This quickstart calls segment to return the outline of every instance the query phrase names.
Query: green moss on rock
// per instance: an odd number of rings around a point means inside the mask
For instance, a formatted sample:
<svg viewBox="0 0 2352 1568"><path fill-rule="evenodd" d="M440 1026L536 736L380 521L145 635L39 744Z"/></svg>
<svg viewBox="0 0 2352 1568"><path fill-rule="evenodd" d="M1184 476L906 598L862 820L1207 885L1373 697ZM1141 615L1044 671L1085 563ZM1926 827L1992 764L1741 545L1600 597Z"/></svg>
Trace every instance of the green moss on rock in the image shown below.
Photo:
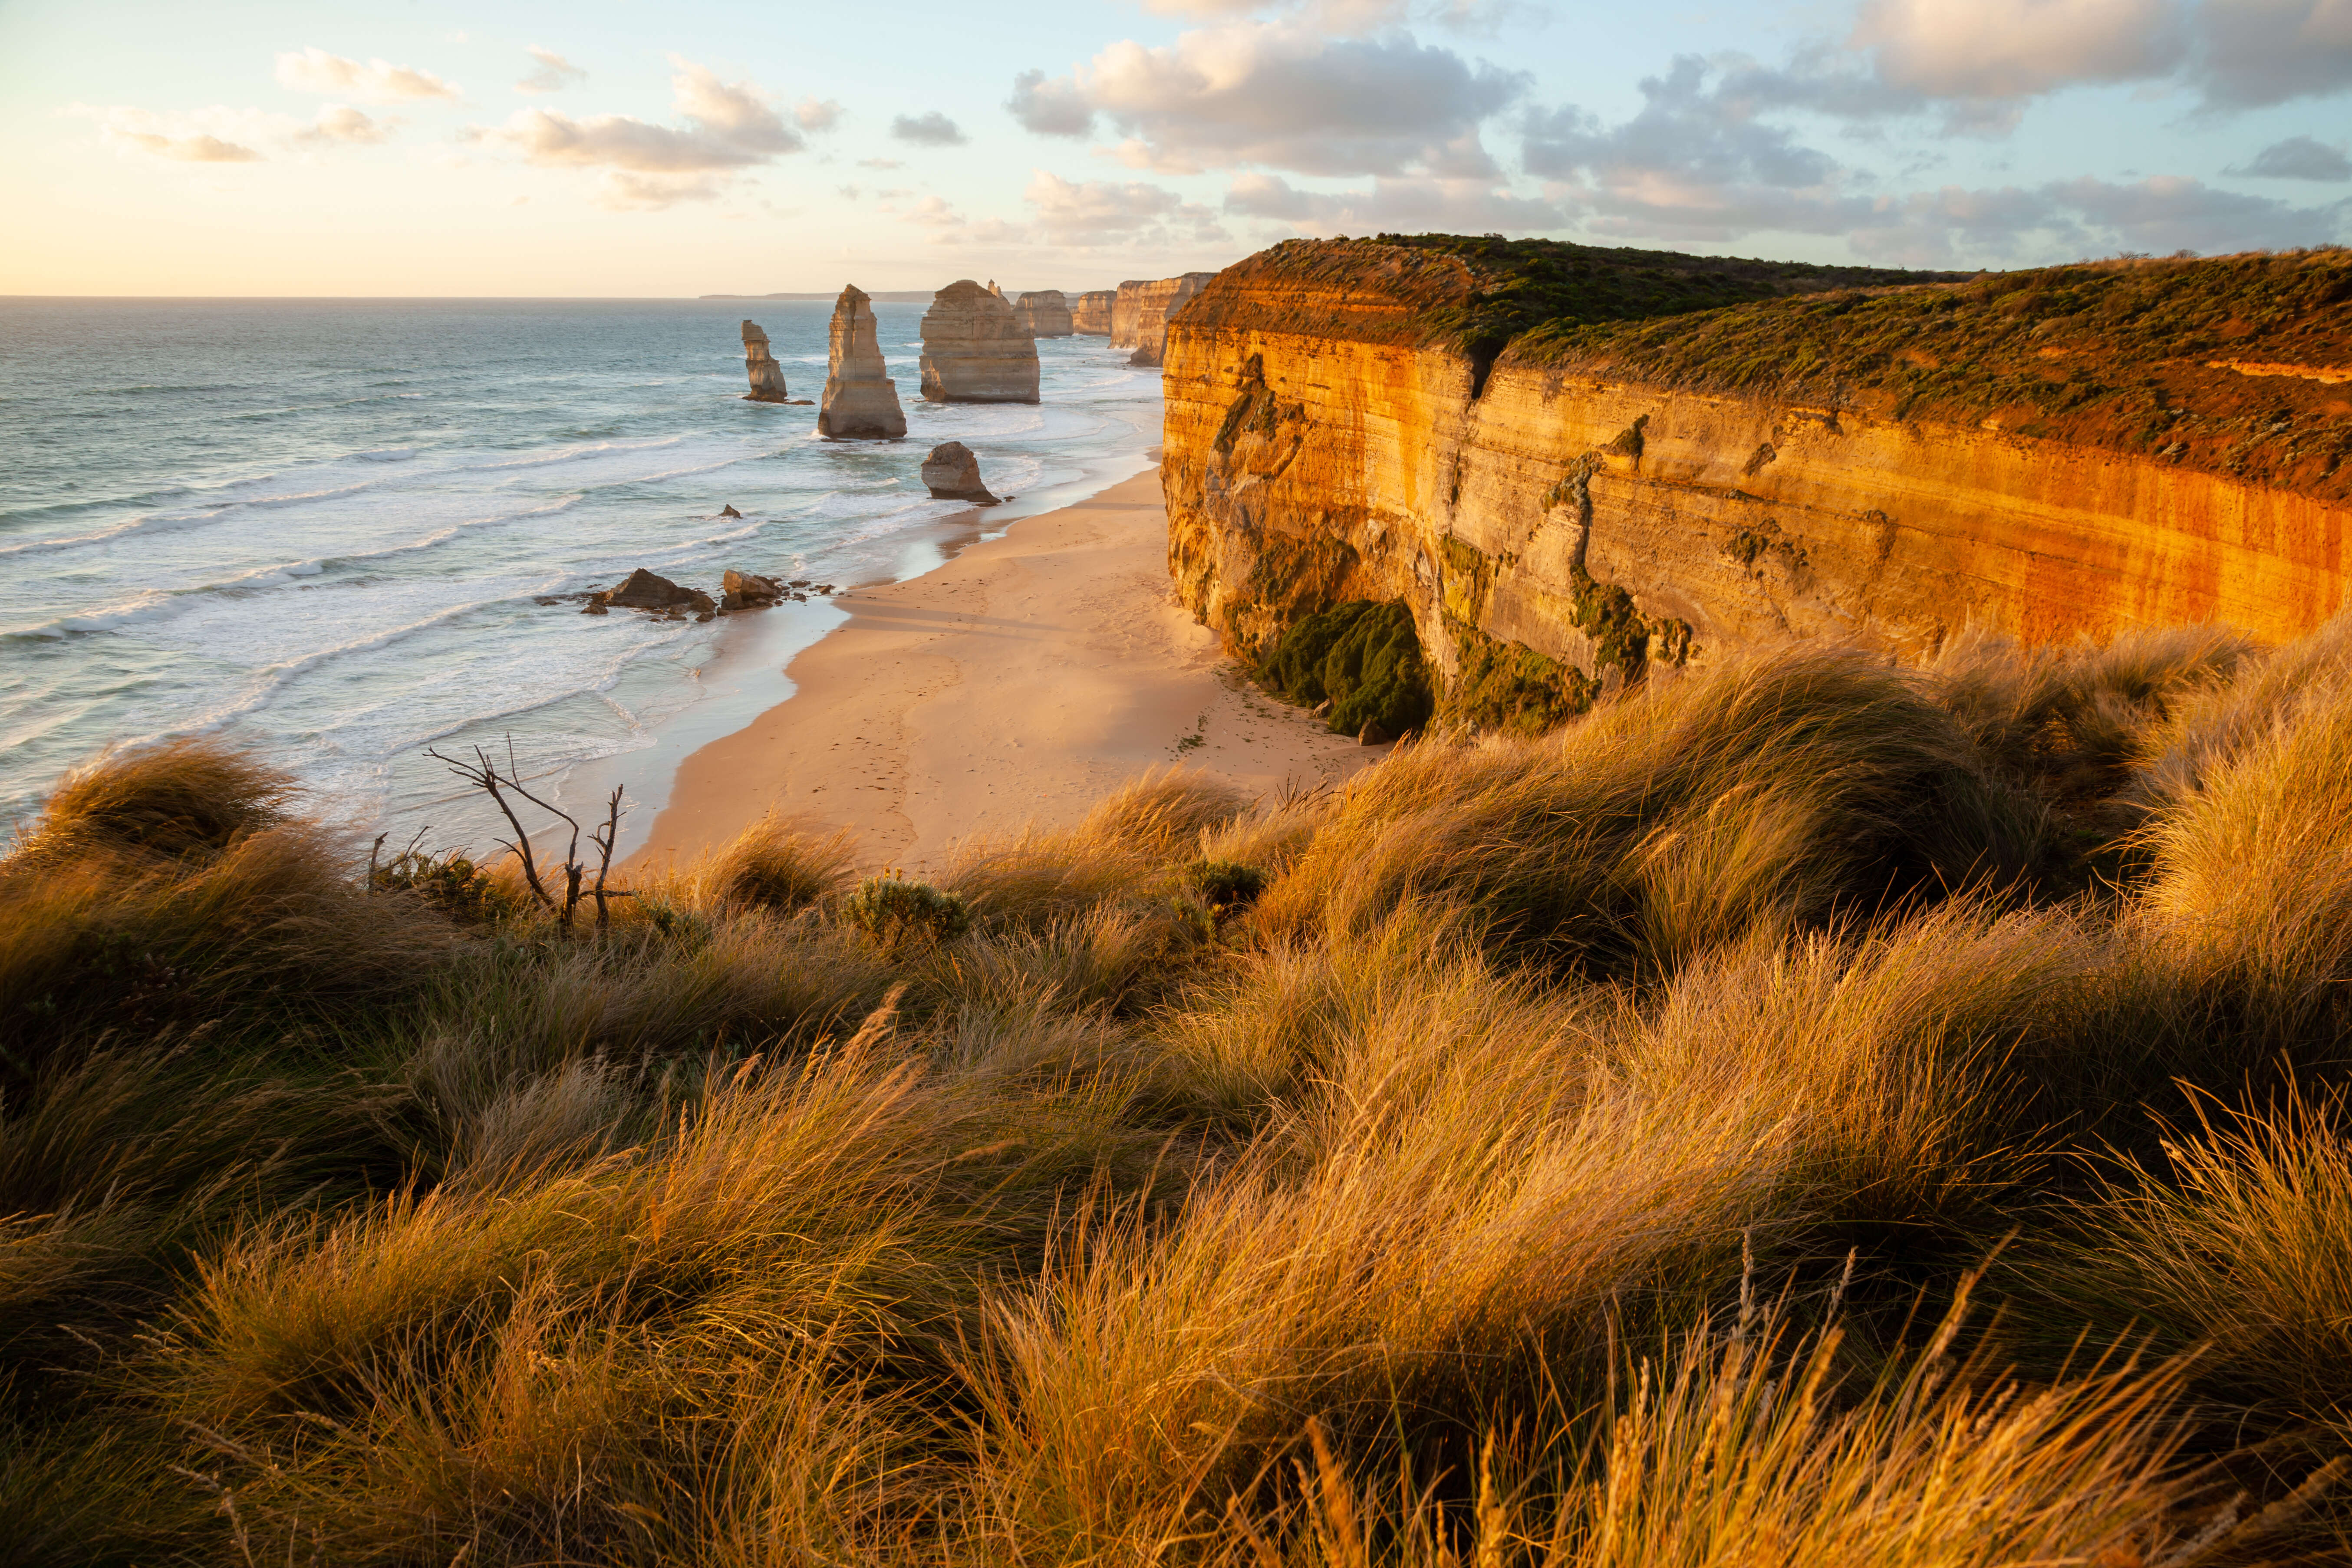
<svg viewBox="0 0 2352 1568"><path fill-rule="evenodd" d="M1494 638L1475 626L1449 619L1446 628L1457 649L1458 672L1441 706L1446 717L1488 730L1529 736L1540 734L1588 710L1600 687L1572 665L1563 664L1517 642Z"/></svg>
<svg viewBox="0 0 2352 1568"><path fill-rule="evenodd" d="M1423 728L1434 710L1434 697L1411 614L1402 604L1352 601L1303 618L1286 631L1259 669L1259 679L1268 689L1305 707L1330 701L1329 726L1336 732L1356 734L1371 723L1395 737Z"/></svg>

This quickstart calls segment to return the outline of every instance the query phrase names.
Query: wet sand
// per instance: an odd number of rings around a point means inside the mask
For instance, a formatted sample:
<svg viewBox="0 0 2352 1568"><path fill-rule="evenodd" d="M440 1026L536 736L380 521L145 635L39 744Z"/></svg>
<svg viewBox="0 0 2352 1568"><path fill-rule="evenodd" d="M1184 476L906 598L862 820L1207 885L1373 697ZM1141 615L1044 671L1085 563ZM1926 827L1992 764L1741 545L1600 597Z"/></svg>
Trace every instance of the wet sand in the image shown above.
<svg viewBox="0 0 2352 1568"><path fill-rule="evenodd" d="M795 691L743 729L702 747L684 760L637 861L689 856L727 840L770 811L856 830L869 863L922 870L967 835L1070 825L1117 784L1156 764L1182 763L1262 795L1347 776L1383 753L1340 736L1252 687L1174 597L1166 571L1166 523L1156 469L1077 504L1021 521L920 577L839 595L850 617L785 667Z"/></svg>

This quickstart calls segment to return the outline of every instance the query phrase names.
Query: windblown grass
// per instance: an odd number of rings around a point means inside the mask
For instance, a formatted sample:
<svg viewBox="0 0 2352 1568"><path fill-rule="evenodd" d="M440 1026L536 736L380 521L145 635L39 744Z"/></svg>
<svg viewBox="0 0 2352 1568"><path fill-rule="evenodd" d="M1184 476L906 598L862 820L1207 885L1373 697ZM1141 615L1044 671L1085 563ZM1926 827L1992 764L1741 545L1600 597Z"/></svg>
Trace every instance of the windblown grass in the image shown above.
<svg viewBox="0 0 2352 1568"><path fill-rule="evenodd" d="M928 875L970 918L914 942L858 922L855 846L807 825L765 822L718 854L638 881L607 931L564 931L520 900L449 909L381 882L265 768L201 747L112 756L72 780L0 864L0 1519L18 1560L124 1563L1497 1564L2170 1564L2344 1559L2352 1166L2342 1125L2352 919L2352 698L2341 625L2276 651L2199 627L2038 653L1971 638L1916 672L1839 652L1792 655L1644 684L1548 736L1412 743L1340 790L1262 804L1182 772L1143 777L1072 826L969 843Z"/></svg>

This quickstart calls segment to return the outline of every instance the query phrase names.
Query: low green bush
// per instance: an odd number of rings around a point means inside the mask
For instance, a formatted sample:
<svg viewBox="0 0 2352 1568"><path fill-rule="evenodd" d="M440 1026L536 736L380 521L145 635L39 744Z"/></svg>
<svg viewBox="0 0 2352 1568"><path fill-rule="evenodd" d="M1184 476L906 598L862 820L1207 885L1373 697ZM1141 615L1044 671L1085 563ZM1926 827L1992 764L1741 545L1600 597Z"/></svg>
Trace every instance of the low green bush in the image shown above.
<svg viewBox="0 0 2352 1568"><path fill-rule="evenodd" d="M892 949L913 942L929 944L961 936L971 927L971 915L965 901L955 894L893 874L866 879L842 907L845 921Z"/></svg>
<svg viewBox="0 0 2352 1568"><path fill-rule="evenodd" d="M1329 729L1354 735L1373 723L1394 738L1424 727L1434 710L1434 696L1410 612L1402 604L1352 601L1307 617L1288 629L1258 671L1265 686L1297 704L1312 707L1329 701Z"/></svg>
<svg viewBox="0 0 2352 1568"><path fill-rule="evenodd" d="M1185 881L1217 910L1242 909L1255 901L1268 881L1266 874L1255 867L1235 861L1206 858L1192 862L1185 870Z"/></svg>

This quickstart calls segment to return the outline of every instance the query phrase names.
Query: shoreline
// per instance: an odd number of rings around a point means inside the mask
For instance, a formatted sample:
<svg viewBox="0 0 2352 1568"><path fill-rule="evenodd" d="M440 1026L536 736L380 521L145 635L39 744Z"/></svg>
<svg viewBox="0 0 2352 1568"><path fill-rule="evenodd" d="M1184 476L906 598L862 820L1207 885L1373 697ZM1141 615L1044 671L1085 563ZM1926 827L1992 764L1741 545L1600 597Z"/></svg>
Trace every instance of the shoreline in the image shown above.
<svg viewBox="0 0 2352 1568"><path fill-rule="evenodd" d="M782 670L793 689L747 724L699 746L679 763L633 868L716 848L770 812L856 833L863 862L926 869L963 837L1068 826L1118 784L1152 766L1182 763L1259 794L1345 778L1381 755L1257 690L1175 599L1165 571L1166 526L1157 464L1087 499L987 530L928 573L835 595L845 619L795 653Z"/></svg>

